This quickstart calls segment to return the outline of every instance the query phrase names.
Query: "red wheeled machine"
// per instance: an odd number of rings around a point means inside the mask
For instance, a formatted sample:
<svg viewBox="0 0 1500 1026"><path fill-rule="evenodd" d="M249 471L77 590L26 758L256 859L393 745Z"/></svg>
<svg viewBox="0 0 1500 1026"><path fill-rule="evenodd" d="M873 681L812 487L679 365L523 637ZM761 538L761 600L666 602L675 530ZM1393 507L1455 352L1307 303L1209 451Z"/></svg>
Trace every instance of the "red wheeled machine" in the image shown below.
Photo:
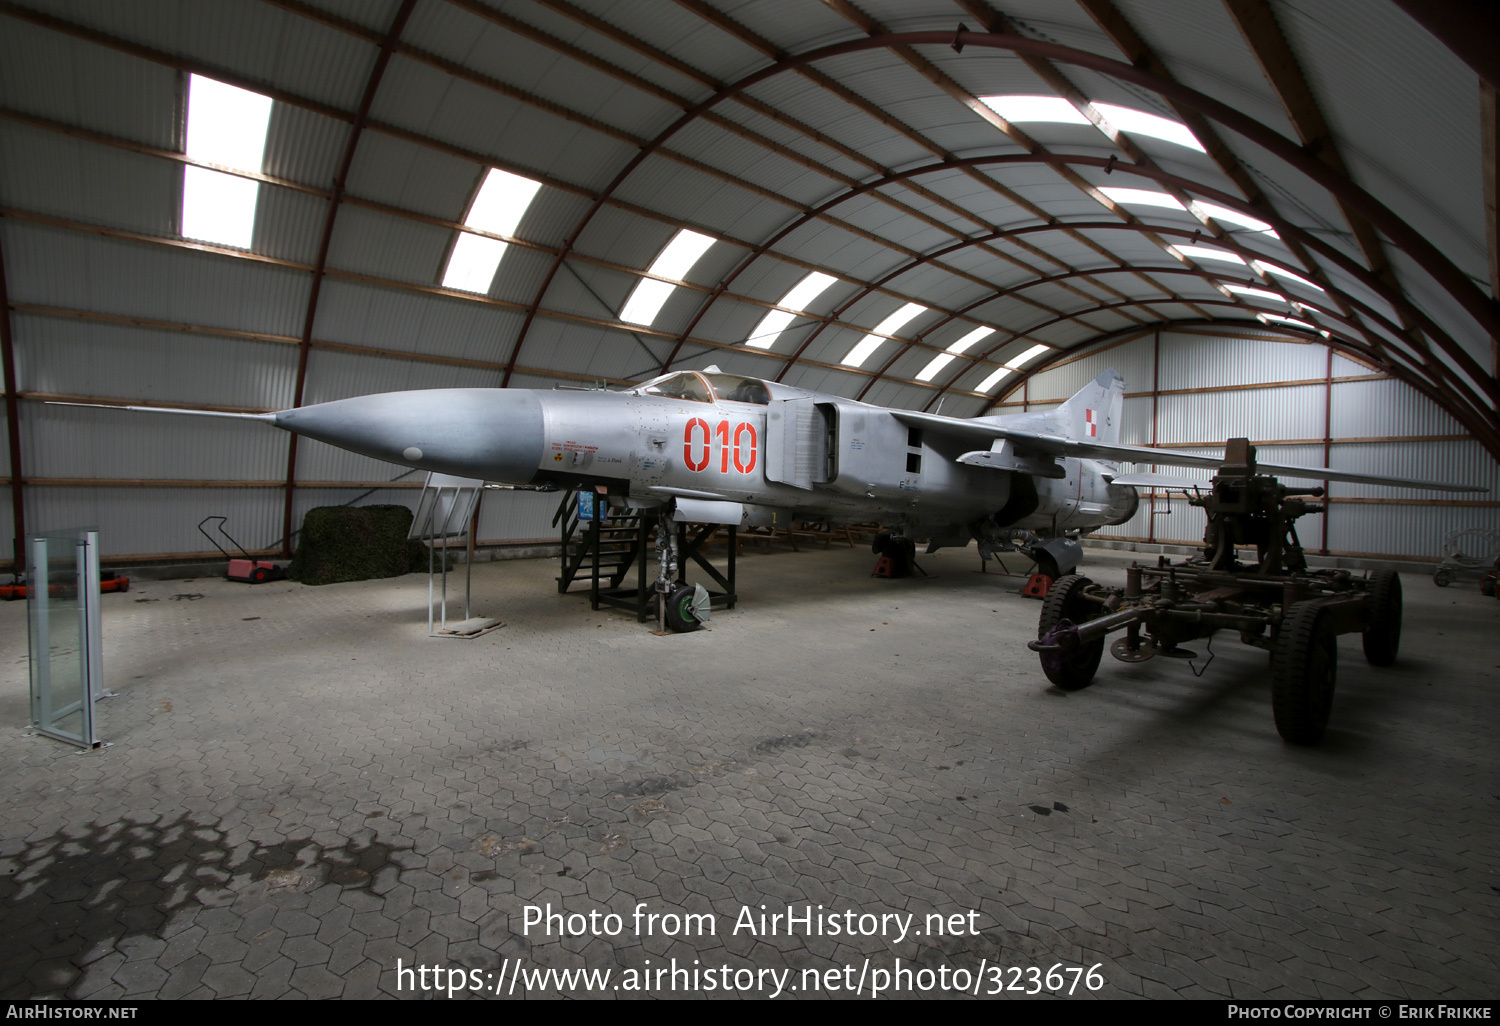
<svg viewBox="0 0 1500 1026"><path fill-rule="evenodd" d="M210 516L199 522L198 529L228 561L226 579L252 583L262 583L285 578L285 568L270 561L254 559L224 528L227 516ZM242 558L234 558L203 526L211 521L217 521L214 528L222 538L240 552Z"/></svg>
<svg viewBox="0 0 1500 1026"><path fill-rule="evenodd" d="M130 585L130 578L111 571L103 571L100 576L100 593L119 592L128 592ZM8 601L28 598L28 586L22 582L20 576L15 576L12 584L0 585L0 598ZM76 582L59 578L48 584L49 595L64 597L75 597L77 593Z"/></svg>

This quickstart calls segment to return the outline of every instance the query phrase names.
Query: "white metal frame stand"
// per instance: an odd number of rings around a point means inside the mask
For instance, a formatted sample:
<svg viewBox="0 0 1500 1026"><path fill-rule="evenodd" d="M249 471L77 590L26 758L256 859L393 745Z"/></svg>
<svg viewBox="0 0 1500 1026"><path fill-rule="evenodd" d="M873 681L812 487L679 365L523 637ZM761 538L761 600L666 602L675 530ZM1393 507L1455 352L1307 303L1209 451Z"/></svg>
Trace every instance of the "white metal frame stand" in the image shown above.
<svg viewBox="0 0 1500 1026"><path fill-rule="evenodd" d="M467 638L477 637L503 625L498 619L473 616L471 607L474 541L471 523L484 481L429 472L409 534L410 539L424 541L429 549L428 637ZM448 620L448 561L450 542L463 541L466 548L464 605L464 620L450 624Z"/></svg>

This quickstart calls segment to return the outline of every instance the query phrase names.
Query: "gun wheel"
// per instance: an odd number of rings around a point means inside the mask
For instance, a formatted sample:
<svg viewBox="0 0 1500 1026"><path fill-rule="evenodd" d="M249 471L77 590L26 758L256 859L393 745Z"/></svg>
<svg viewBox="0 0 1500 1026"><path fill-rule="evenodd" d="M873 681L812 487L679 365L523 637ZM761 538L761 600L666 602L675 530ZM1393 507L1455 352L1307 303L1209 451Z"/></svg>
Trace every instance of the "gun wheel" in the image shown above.
<svg viewBox="0 0 1500 1026"><path fill-rule="evenodd" d="M1301 745L1313 745L1322 739L1329 719L1337 674L1337 640L1332 617L1319 601L1298 603L1282 624L1272 651L1272 700L1275 723L1279 734L1287 741Z"/></svg>
<svg viewBox="0 0 1500 1026"><path fill-rule="evenodd" d="M1395 662L1399 648L1403 609L1402 590L1399 576L1395 571L1379 570L1371 573L1369 578L1368 601L1371 613L1370 627L1363 632L1363 646L1367 662L1371 665L1381 667L1390 666Z"/></svg>
<svg viewBox="0 0 1500 1026"><path fill-rule="evenodd" d="M1042 639L1063 620L1077 625L1095 617L1098 608L1083 597L1086 589L1093 584L1089 578L1079 575L1069 575L1053 582L1044 602L1038 625L1038 639ZM1103 653L1105 639L1099 638L1067 654L1061 651L1039 652L1042 669L1052 683L1065 690L1079 690L1092 683Z"/></svg>

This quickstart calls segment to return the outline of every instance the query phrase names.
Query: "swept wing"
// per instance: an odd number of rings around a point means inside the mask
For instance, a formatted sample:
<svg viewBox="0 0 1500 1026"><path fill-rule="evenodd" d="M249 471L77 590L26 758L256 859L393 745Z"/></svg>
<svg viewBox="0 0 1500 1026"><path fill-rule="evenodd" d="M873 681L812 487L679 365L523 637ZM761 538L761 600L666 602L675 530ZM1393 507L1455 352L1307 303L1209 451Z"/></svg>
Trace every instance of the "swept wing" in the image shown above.
<svg viewBox="0 0 1500 1026"><path fill-rule="evenodd" d="M1018 458L1024 459L1072 457L1218 470L1223 461L1223 456L1198 455L1157 448L1072 438L1005 427L995 422L982 419L965 420L909 411L890 411L899 421L934 433L990 446L998 442L1009 443ZM1344 471L1334 469L1276 464L1257 460L1256 465L1261 472L1311 481L1332 481L1395 486L1451 492L1484 492L1484 487ZM959 462L978 465L995 464L990 451L975 451L959 456ZM1119 483L1134 483L1121 473ZM1164 482L1155 487L1182 487ZM1153 486L1141 481L1141 486Z"/></svg>

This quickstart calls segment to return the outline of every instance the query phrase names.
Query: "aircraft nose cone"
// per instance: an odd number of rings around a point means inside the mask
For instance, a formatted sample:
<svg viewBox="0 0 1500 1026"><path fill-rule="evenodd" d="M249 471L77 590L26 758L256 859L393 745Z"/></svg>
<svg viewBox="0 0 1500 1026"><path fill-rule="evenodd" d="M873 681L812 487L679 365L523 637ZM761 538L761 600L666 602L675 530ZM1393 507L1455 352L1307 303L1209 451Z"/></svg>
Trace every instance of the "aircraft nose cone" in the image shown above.
<svg viewBox="0 0 1500 1026"><path fill-rule="evenodd" d="M368 395L307 406L274 414L276 426L349 450L394 463L461 476L511 483L529 483L539 470L543 446L543 427L540 403L528 390L476 389L419 390Z"/></svg>

